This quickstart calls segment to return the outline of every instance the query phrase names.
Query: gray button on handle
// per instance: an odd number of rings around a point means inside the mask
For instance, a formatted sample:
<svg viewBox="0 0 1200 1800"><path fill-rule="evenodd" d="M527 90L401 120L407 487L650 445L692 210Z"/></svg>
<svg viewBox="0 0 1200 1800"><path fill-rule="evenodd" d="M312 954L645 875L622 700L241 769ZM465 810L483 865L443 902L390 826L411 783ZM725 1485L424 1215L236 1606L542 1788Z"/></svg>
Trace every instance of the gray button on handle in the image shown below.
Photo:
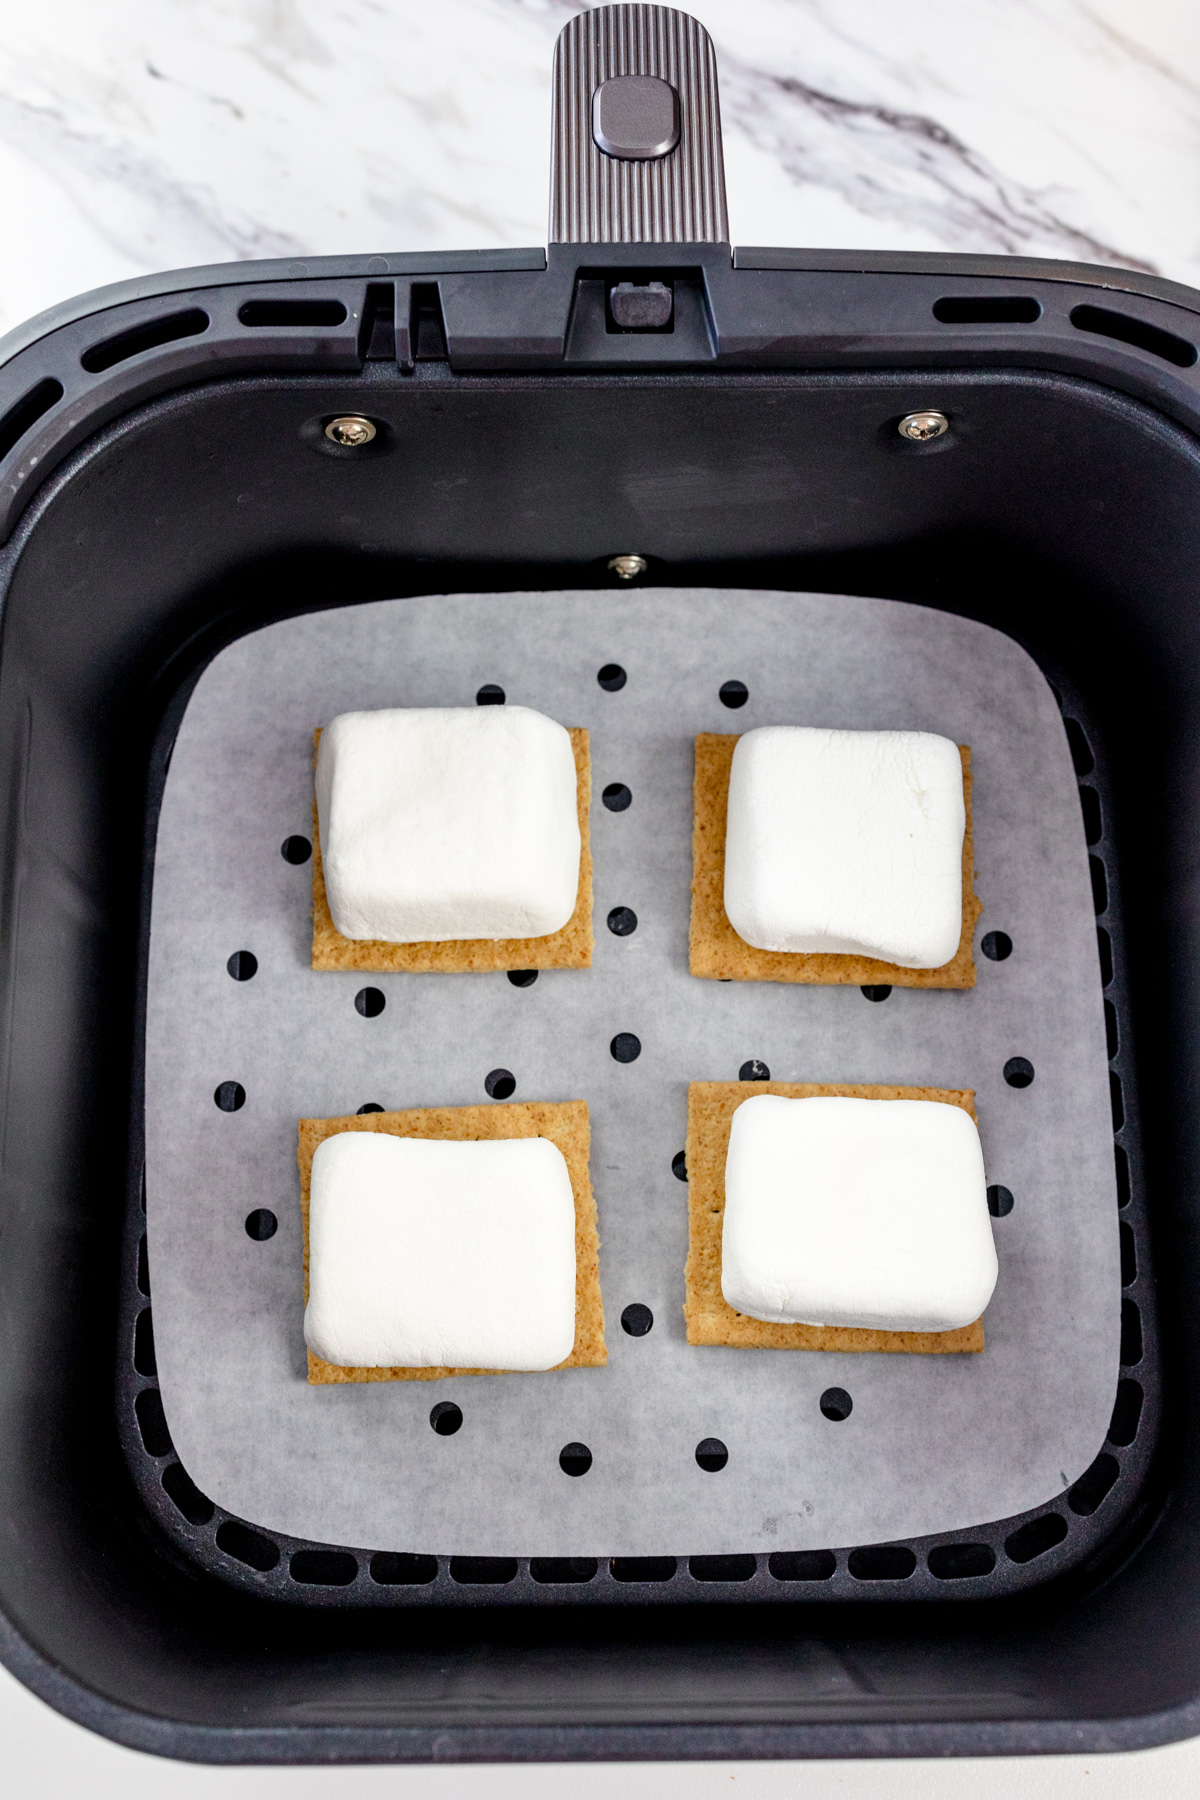
<svg viewBox="0 0 1200 1800"><path fill-rule="evenodd" d="M680 135L680 111L678 94L670 83L656 76L629 74L615 76L600 83L595 90L592 101L592 133L595 144L606 155L623 160L652 160L669 154L678 144Z"/></svg>

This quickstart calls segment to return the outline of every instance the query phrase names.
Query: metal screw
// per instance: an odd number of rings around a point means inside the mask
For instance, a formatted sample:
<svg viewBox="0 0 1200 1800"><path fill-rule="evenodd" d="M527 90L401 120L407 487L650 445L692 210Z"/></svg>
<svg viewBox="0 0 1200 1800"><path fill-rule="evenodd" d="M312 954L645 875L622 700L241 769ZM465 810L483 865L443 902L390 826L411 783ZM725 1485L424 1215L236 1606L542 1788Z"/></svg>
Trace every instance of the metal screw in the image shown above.
<svg viewBox="0 0 1200 1800"><path fill-rule="evenodd" d="M325 428L325 434L328 439L341 447L356 448L364 446L373 440L377 434L376 426L368 419L360 415L346 415L333 419Z"/></svg>
<svg viewBox="0 0 1200 1800"><path fill-rule="evenodd" d="M931 409L908 414L900 420L897 428L901 436L910 441L921 443L930 441L939 437L948 430L949 422L943 413Z"/></svg>
<svg viewBox="0 0 1200 1800"><path fill-rule="evenodd" d="M636 554L621 554L610 559L607 566L621 581L630 581L645 573L648 567L647 558Z"/></svg>

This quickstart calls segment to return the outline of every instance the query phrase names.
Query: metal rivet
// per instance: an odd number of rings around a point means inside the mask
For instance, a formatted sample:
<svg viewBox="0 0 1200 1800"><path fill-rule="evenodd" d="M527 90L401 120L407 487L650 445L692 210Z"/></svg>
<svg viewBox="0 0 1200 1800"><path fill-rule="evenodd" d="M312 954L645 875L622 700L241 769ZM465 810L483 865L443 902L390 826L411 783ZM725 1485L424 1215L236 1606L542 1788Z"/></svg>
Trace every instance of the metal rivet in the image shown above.
<svg viewBox="0 0 1200 1800"><path fill-rule="evenodd" d="M900 420L897 428L901 436L910 441L921 443L930 441L939 437L948 430L949 421L943 413L932 410L924 410L908 414Z"/></svg>
<svg viewBox="0 0 1200 1800"><path fill-rule="evenodd" d="M376 426L368 419L360 415L345 415L334 419L324 428L327 439L342 447L357 448L370 443L377 435Z"/></svg>
<svg viewBox="0 0 1200 1800"><path fill-rule="evenodd" d="M647 558L636 554L623 554L615 556L609 560L607 566L621 581L629 581L646 572L648 567Z"/></svg>

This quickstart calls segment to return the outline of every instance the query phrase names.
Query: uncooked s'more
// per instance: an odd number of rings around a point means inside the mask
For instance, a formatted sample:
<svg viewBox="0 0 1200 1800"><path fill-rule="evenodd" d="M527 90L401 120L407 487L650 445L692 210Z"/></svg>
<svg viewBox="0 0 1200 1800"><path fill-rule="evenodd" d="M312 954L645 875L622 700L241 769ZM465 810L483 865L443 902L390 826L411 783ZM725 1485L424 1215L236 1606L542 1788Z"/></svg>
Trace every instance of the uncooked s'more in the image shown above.
<svg viewBox="0 0 1200 1800"><path fill-rule="evenodd" d="M973 931L982 907L974 892L970 751L932 733L909 731L846 731L786 726L761 728L739 737L703 733L696 742L691 972L716 979L961 988L974 986Z"/></svg>
<svg viewBox="0 0 1200 1800"><path fill-rule="evenodd" d="M298 1154L305 1255L305 1327L310 1382L318 1384L509 1373L604 1365L607 1359L599 1278L596 1209L589 1176L589 1129L586 1103L576 1101L440 1108L300 1121Z"/></svg>
<svg viewBox="0 0 1200 1800"><path fill-rule="evenodd" d="M945 1353L983 1350L982 1314L995 1288L997 1268L980 1145L970 1091L873 1086L740 1083L694 1083L689 1091L687 1158L689 1229L685 1311L688 1343L750 1348Z"/></svg>
<svg viewBox="0 0 1200 1800"><path fill-rule="evenodd" d="M313 968L387 972L507 970L590 967L592 874L589 840L590 768L587 732L570 730L528 707L399 708L341 714L317 735L314 809Z"/></svg>

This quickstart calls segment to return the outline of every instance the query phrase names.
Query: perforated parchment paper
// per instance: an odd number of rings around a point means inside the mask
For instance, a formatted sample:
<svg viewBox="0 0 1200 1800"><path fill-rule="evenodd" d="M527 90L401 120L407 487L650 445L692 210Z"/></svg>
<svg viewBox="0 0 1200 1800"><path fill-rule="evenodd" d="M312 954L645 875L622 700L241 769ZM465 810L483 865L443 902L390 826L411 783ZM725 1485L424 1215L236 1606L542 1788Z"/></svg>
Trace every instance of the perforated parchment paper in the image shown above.
<svg viewBox="0 0 1200 1800"><path fill-rule="evenodd" d="M146 1096L148 1245L160 1383L173 1442L195 1483L228 1510L283 1534L369 1548L484 1555L697 1554L863 1543L966 1527L1041 1505L1081 1474L1103 1441L1115 1390L1119 1339L1118 1235L1104 1027L1087 853L1068 746L1049 686L1022 648L987 626L912 605L855 598L700 590L410 598L298 618L244 637L216 658L194 690L173 751L157 841L150 960ZM682 1316L687 1190L671 1169L684 1140L688 1081L732 1078L752 1058L781 1080L974 1087L989 1181L1012 1190L1013 1210L993 1223L1001 1270L981 1356L850 1355L687 1347ZM305 1379L296 1136L298 1117L481 1102L491 1069L513 1072L517 1098L588 1101L610 1359L605 1370L311 1388ZM312 730L344 709L471 704L483 683L591 734L597 942L592 970L544 972L525 989L498 975L367 975L310 971L311 866L287 863L281 841L310 832ZM1003 929L1015 945L1006 962L981 958L973 992L900 990L873 1004L858 989L699 981L687 973L693 737L778 723L933 730L972 747L979 930ZM463 1428L446 1438L430 1429L429 1408L443 1398L462 1407ZM564 1475L558 1452L578 1440L594 1453L585 1477ZM830 1385L852 1394L850 1418L827 1421L817 1402ZM619 1323L631 1301L653 1309L653 1330L635 1339ZM729 1446L724 1470L701 1470L694 1449L707 1436ZM276 1235L255 1242L243 1222L258 1207L278 1215ZM1034 1063L1033 1085L1014 1090L1001 1072L1014 1054ZM354 995L369 983L387 996L379 1016L360 1016ZM246 1089L241 1110L219 1111L213 1090L230 1080ZM226 960L241 949L258 958L253 980L231 980ZM641 1039L639 1059L622 1065L609 1052L619 1031ZM633 935L613 936L604 920L619 905L638 915ZM748 685L748 704L731 712L717 694L731 677ZM620 692L601 690L596 672L611 661L628 671ZM633 794L626 811L607 811L599 796L618 781Z"/></svg>

